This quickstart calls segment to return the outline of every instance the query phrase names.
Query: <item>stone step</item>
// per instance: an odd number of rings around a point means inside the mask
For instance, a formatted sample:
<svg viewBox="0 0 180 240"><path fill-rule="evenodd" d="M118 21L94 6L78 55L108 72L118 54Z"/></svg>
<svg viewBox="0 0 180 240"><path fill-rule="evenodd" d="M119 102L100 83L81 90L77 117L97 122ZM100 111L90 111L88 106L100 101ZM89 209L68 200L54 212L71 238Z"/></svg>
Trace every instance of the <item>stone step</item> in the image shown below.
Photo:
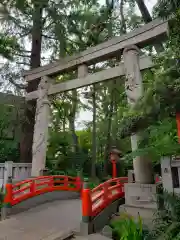
<svg viewBox="0 0 180 240"><path fill-rule="evenodd" d="M77 240L110 240L110 238L108 238L98 233L94 233L96 234L91 234L87 236L76 236L72 239Z"/></svg>
<svg viewBox="0 0 180 240"><path fill-rule="evenodd" d="M143 218L152 218L154 214L156 211L156 209L152 208L146 208L142 206L141 207L139 206L140 207L134 206L130 206L126 204L124 204L119 207L119 211L120 213L122 212L126 212L132 216L137 217L140 215Z"/></svg>
<svg viewBox="0 0 180 240"><path fill-rule="evenodd" d="M147 226L151 225L152 227L153 221L152 223L154 216L154 215L156 211L156 209L152 208L147 208L134 206L130 206L125 204L119 207L119 214L120 216L123 212L124 213L132 217L136 220L138 220L139 215L140 216L143 222L143 224L147 225ZM117 216L115 216L114 219L119 217Z"/></svg>
<svg viewBox="0 0 180 240"><path fill-rule="evenodd" d="M71 231L64 232L60 231L62 232L57 232L52 234L47 237L42 239L43 240L67 240L74 239L74 233Z"/></svg>

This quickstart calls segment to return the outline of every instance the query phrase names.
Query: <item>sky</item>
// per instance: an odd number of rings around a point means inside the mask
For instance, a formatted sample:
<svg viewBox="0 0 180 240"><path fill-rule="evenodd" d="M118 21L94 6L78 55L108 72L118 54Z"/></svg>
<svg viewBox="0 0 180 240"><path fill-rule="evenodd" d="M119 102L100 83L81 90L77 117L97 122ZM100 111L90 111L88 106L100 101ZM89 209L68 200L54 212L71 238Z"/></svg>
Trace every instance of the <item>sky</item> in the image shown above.
<svg viewBox="0 0 180 240"><path fill-rule="evenodd" d="M78 116L76 122L76 128L79 129L83 128L83 124L84 126L83 122L86 121L84 122L88 121L92 121L92 112L88 111L81 111ZM157 3L157 0L145 0L145 3L148 8L151 13L152 11L153 6ZM87 101L88 100L83 99L82 100L85 105ZM100 0L101 3L104 4L106 0ZM137 9L137 14L140 14L138 7Z"/></svg>

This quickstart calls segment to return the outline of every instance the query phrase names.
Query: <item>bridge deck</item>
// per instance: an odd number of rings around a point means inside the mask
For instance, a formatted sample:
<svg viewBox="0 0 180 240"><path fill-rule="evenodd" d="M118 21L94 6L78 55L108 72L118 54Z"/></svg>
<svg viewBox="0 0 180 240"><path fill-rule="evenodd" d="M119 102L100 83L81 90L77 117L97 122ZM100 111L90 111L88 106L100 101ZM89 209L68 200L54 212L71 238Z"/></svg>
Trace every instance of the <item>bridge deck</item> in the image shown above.
<svg viewBox="0 0 180 240"><path fill-rule="evenodd" d="M8 219L4 221L0 222L0 240L48 240L49 236L62 232L63 233L78 227L81 219L81 206L80 199L74 199L78 197L74 193L60 192L58 193L50 193L52 194L56 194L55 200L57 197L57 194L59 194L59 199L52 202L45 200L45 203L42 202L43 195L33 199L29 201L28 206L35 206L32 208L17 214ZM22 205L22 209L26 210L25 203ZM41 201L42 204L38 205Z"/></svg>

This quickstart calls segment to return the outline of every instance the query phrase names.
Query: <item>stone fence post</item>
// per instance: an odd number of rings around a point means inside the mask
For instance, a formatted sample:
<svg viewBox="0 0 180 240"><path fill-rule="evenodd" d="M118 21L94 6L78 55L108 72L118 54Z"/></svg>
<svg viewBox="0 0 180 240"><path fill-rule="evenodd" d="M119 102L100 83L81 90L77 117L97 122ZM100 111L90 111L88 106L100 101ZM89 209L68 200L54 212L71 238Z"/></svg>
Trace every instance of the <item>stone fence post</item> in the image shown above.
<svg viewBox="0 0 180 240"><path fill-rule="evenodd" d="M3 220L7 219L7 218L11 211L11 205L9 201L7 202L6 203L5 196L6 198L8 193L8 198L10 197L11 200L12 194L12 177L10 177L12 176L8 177L7 181L4 185L3 183L3 191L1 193L2 200L1 205L1 220ZM6 185L8 188L9 189L6 189ZM7 186L8 184L9 186ZM10 189L10 192L9 191ZM10 196L9 195L10 193Z"/></svg>
<svg viewBox="0 0 180 240"><path fill-rule="evenodd" d="M163 188L167 190L168 192L172 192L174 191L173 186L173 179L172 175L171 162L171 157L162 157L161 160L161 172L162 178Z"/></svg>
<svg viewBox="0 0 180 240"><path fill-rule="evenodd" d="M4 174L3 185L5 186L6 183L8 183L8 179L11 178L12 180L13 176L13 162L11 161L7 161L6 163L5 161L4 168Z"/></svg>

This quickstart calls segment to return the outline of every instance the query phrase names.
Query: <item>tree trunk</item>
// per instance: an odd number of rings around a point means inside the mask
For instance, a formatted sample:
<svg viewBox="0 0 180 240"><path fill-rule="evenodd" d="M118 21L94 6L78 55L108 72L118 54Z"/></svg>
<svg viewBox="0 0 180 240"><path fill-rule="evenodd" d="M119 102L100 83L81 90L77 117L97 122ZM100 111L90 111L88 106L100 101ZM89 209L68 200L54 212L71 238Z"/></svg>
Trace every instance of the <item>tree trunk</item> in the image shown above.
<svg viewBox="0 0 180 240"><path fill-rule="evenodd" d="M152 18L149 12L147 7L146 6L144 2L144 0L135 0L141 13L143 19L146 24L152 21ZM162 43L156 43L158 44L154 44L155 49L157 53L161 52L165 49L164 48Z"/></svg>
<svg viewBox="0 0 180 240"><path fill-rule="evenodd" d="M126 34L126 24L124 16L124 10L123 12L124 8L124 0L121 0L120 5L120 9L121 23L120 33L122 34Z"/></svg>
<svg viewBox="0 0 180 240"><path fill-rule="evenodd" d="M108 111L107 122L108 120L107 126L107 130L106 143L104 157L105 164L104 165L104 176L108 176L107 175L109 156L111 141L111 134L112 124L113 108L114 103L113 98L113 91L111 91L110 96L111 97L110 106Z"/></svg>
<svg viewBox="0 0 180 240"><path fill-rule="evenodd" d="M72 107L70 111L69 118L69 125L72 136L73 144L73 149L72 147L74 153L78 152L78 138L75 131L75 118L77 106L77 91L76 89L72 91Z"/></svg>
<svg viewBox="0 0 180 240"><path fill-rule="evenodd" d="M65 134L66 130L66 118L64 113L63 122L63 131Z"/></svg>
<svg viewBox="0 0 180 240"><path fill-rule="evenodd" d="M31 162L32 160L32 149L33 137L34 129L35 117L36 105L36 101L30 101L26 104L25 113L25 119L22 125L22 133L20 145L20 161L23 162ZM42 34L42 30L43 26L42 17L43 5L40 3L35 3L38 2L34 0L34 10L32 18L33 18L32 37L32 45L30 63L30 67L31 69L39 67L41 63L41 50ZM37 89L39 82L39 80L35 81L29 82L26 90L27 92L28 93Z"/></svg>
<svg viewBox="0 0 180 240"><path fill-rule="evenodd" d="M118 87L117 81L115 79L113 82L114 86L113 87L113 94L114 98L113 105L113 119L112 134L113 146L114 144L117 148L119 144L118 137L118 127L119 129L118 122L118 101L119 97L118 94L120 94L119 91L116 90Z"/></svg>
<svg viewBox="0 0 180 240"><path fill-rule="evenodd" d="M136 0L136 2L141 13L143 19L145 23L148 23L152 21L152 18L144 2L144 0Z"/></svg>
<svg viewBox="0 0 180 240"><path fill-rule="evenodd" d="M107 106L107 117L108 121L107 125L107 130L106 143L104 153L104 177L106 177L108 173L108 168L109 154L111 142L111 133L112 125L113 107L113 101L112 88L111 86L110 97L110 105L109 109ZM109 13L109 17L108 32L108 38L111 38L113 35L113 30L112 13L112 9ZM110 59L109 64L109 66L112 67L114 67L114 65ZM108 7L108 0L106 3Z"/></svg>

